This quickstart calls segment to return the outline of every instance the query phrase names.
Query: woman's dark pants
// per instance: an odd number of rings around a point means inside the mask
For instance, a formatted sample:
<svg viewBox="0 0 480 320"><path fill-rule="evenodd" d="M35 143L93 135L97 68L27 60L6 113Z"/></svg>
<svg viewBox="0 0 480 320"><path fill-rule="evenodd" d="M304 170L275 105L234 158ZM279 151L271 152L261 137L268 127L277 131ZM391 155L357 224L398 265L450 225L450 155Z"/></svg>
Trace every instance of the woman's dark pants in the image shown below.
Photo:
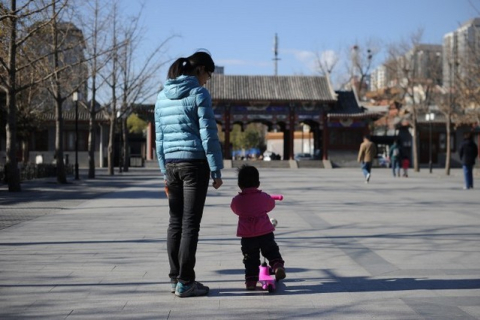
<svg viewBox="0 0 480 320"><path fill-rule="evenodd" d="M209 183L210 170L206 161L196 162L166 163L166 170L170 213L170 217L167 235L167 249L170 266L170 272L169 277L174 281L178 280L183 283L189 283L195 280L195 273L194 269L196 261L196 254L200 224L202 218L205 201Z"/></svg>

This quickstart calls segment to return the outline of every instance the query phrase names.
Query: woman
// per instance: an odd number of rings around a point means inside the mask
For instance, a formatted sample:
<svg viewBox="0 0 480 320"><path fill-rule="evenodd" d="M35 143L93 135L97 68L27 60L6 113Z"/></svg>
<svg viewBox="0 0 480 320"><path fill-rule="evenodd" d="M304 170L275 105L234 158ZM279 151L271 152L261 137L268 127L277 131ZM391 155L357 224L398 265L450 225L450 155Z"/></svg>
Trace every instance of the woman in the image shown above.
<svg viewBox="0 0 480 320"><path fill-rule="evenodd" d="M203 87L210 78L215 68L213 60L207 52L199 51L186 58L179 58L171 66L168 72L168 78L163 89L158 95L155 108L156 151L161 171L164 176L167 195L169 201L170 217L167 235L167 248L170 266L171 292L180 297L202 296L208 294L209 288L195 280L195 266L198 237L210 176L213 180L213 187L217 189L222 185L221 172L223 162L220 144L209 92Z"/></svg>

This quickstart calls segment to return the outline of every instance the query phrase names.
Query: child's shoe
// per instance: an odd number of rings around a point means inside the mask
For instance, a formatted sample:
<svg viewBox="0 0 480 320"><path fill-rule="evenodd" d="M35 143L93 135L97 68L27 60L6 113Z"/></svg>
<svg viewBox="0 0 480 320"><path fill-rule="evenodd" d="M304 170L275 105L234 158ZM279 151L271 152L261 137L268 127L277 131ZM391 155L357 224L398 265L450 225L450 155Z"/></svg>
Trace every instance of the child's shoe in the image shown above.
<svg viewBox="0 0 480 320"><path fill-rule="evenodd" d="M245 282L246 286L246 289L249 290L256 290L257 285L257 281L253 280L250 280Z"/></svg>
<svg viewBox="0 0 480 320"><path fill-rule="evenodd" d="M285 270L283 266L280 266L275 269L275 277L276 281L278 281L286 278L286 275Z"/></svg>

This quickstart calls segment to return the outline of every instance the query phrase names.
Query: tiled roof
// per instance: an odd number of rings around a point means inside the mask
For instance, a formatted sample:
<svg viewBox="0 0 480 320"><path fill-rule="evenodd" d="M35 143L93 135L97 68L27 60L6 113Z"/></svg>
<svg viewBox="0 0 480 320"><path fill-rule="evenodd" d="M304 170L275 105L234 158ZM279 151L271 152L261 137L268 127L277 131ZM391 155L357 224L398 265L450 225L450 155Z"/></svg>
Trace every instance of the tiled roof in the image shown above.
<svg viewBox="0 0 480 320"><path fill-rule="evenodd" d="M74 121L75 119L75 110L63 110L62 115L63 120L66 121ZM55 112L51 111L53 112L44 112L39 115L40 120L51 121L55 121ZM82 108L79 108L78 113L78 120L81 121L89 121L90 117L90 116L89 112L88 112ZM98 121L107 121L108 119L103 112L97 112L96 114L96 118L94 118Z"/></svg>
<svg viewBox="0 0 480 320"><path fill-rule="evenodd" d="M335 102L336 98L334 93L326 77L306 76L247 76L214 74L211 80L207 82L206 87L212 96L212 100L223 101L280 101L284 102L305 101L312 101L324 103Z"/></svg>
<svg viewBox="0 0 480 320"><path fill-rule="evenodd" d="M334 110L329 111L329 115L332 114L363 114L364 110L358 105L355 95L353 91L335 91L337 95L338 99L333 109Z"/></svg>
<svg viewBox="0 0 480 320"><path fill-rule="evenodd" d="M338 98L337 102L332 110L328 112L328 118L355 118L359 119L366 118L377 118L383 116L386 112L371 111L359 106L357 100L353 91L336 91Z"/></svg>

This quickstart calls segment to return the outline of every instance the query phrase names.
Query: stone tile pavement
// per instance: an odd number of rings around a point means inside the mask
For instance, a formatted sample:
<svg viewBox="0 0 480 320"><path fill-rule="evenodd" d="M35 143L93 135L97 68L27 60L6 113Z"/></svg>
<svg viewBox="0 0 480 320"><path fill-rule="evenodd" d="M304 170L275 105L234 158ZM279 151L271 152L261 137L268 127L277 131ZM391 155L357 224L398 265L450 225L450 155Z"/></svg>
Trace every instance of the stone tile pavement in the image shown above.
<svg viewBox="0 0 480 320"><path fill-rule="evenodd" d="M163 192L163 182L156 170L137 169L111 177L100 171L95 180L83 179L61 187L49 179L24 183L22 194L10 194L0 185L0 319L325 319L480 319L480 189L462 190L462 172L454 169L450 176L444 176L442 170L411 172L411 178L392 178L389 169L374 169L370 183L365 185L359 169L261 169L261 188L270 193L282 193L285 197L270 215L278 220L276 238L286 262L287 276L272 294L259 290L253 292L244 290L242 260L239 241L235 236L236 218L229 208L231 197L237 193L235 169L224 170L224 185L220 190L211 189L207 200L197 255L197 278L212 288L209 297L177 298L169 292L165 237L168 220L168 206Z"/></svg>

